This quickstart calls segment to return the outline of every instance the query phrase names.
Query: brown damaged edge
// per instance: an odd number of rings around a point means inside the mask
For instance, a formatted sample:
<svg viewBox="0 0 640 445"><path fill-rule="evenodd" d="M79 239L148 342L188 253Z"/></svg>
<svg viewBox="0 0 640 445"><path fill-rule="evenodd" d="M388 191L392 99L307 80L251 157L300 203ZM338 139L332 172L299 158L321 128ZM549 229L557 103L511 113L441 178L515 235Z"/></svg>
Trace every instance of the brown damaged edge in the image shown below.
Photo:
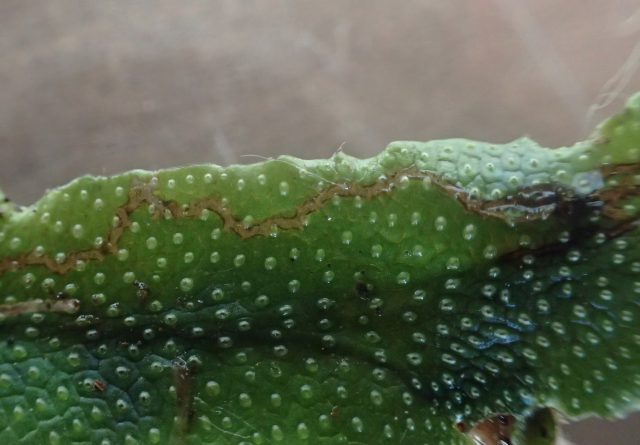
<svg viewBox="0 0 640 445"><path fill-rule="evenodd" d="M0 305L0 315L7 316L16 316L27 313L48 312L56 312L70 314L76 313L80 309L80 304L79 300L66 298L68 299L48 300L34 300L10 304L4 304Z"/></svg>
<svg viewBox="0 0 640 445"><path fill-rule="evenodd" d="M153 177L150 182L133 181L127 202L115 211L119 223L107 232L106 240L99 248L70 253L64 262L59 263L49 256L39 255L34 251L11 258L0 259L0 275L9 271L16 271L28 266L43 266L53 272L61 275L73 270L77 262L101 261L107 256L117 252L119 242L125 230L131 226L131 213L146 204L153 208L153 217L157 219L169 216L173 218L198 217L206 210L217 214L222 220L224 229L233 232L243 239L259 236L268 236L275 230L300 230L304 228L306 217L320 209L335 196L369 199L390 192L399 185L400 180L406 179L427 181L458 201L466 209L481 216L501 219L511 224L519 222L545 219L563 205L566 198L557 188L550 184L536 187L524 188L513 195L503 199L489 200L477 199L461 188L450 184L441 177L432 172L421 172L414 167L396 172L385 179L372 185L365 186L358 184L334 184L310 198L297 207L295 215L289 217L275 216L252 224L248 224L236 218L219 198L205 198L189 205L182 205L174 201L163 201L154 194L157 179ZM517 216L512 215L514 209Z"/></svg>

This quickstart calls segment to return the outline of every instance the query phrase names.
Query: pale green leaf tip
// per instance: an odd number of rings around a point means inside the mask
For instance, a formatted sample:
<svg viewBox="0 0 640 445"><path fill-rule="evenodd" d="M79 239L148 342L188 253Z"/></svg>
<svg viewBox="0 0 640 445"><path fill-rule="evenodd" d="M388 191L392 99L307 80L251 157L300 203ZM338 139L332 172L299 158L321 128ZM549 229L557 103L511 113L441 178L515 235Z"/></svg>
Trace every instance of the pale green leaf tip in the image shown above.
<svg viewBox="0 0 640 445"><path fill-rule="evenodd" d="M7 216L13 209L14 205L9 199L3 191L4 190L0 189L0 220Z"/></svg>

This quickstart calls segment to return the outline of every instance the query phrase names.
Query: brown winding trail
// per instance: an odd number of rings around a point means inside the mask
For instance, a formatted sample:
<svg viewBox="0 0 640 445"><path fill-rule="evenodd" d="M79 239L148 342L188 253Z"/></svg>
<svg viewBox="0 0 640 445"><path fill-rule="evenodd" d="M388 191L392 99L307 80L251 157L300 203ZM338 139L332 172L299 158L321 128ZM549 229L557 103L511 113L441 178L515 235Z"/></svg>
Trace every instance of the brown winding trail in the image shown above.
<svg viewBox="0 0 640 445"><path fill-rule="evenodd" d="M549 184L533 187L524 187L514 194L502 199L484 200L473 197L465 190L449 183L436 173L420 171L413 167L392 173L386 179L367 186L356 183L333 184L296 207L295 215L289 217L275 216L250 224L240 220L219 198L207 197L187 205L172 201L166 201L156 196L154 182L134 182L129 191L127 202L116 209L115 214L119 222L107 232L101 247L68 253L64 262L60 263L50 256L37 254L34 250L14 257L0 258L0 276L7 272L14 272L30 266L42 266L54 273L62 275L74 269L76 261L102 261L106 256L116 254L121 237L131 225L133 212L145 205L153 206L153 217L157 219L169 215L173 218L191 218L200 216L204 210L213 212L222 220L223 228L245 239L257 236L268 236L274 229L293 230L303 230L307 216L319 210L334 197L360 197L368 200L391 191L399 186L400 180L425 180L460 203L467 210L478 215L505 220L512 224L524 221L543 219L577 200L572 193ZM636 192L638 187L622 182L619 186L606 190L602 196L589 196L588 200L602 200L608 204L618 201ZM607 206L610 210L604 213L617 220L623 219L623 215L611 206ZM515 210L517 215L509 214L509 210ZM606 173L621 173L620 169Z"/></svg>

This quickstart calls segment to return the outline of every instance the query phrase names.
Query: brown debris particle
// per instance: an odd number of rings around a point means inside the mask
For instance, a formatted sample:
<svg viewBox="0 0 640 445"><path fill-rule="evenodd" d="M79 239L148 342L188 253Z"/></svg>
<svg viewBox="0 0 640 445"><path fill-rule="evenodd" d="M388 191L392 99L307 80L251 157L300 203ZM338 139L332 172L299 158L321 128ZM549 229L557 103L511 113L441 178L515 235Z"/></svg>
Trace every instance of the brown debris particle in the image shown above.
<svg viewBox="0 0 640 445"><path fill-rule="evenodd" d="M515 424L515 417L508 414L499 414L478 423L467 433L476 445L512 445L511 437Z"/></svg>

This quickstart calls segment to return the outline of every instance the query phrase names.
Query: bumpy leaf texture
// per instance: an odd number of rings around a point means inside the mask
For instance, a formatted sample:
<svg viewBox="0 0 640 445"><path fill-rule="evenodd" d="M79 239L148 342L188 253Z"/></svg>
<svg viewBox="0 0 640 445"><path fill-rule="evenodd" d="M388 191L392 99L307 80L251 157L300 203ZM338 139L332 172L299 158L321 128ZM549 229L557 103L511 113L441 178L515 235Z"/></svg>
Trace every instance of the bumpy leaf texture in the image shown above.
<svg viewBox="0 0 640 445"><path fill-rule="evenodd" d="M526 138L502 145L457 139L428 142L394 142L378 156L363 161L340 153L327 160L304 161L289 156L245 166L197 165L153 172L138 170L111 177L83 177L48 193L32 207L19 208L4 199L0 206L0 442L8 444L430 444L553 444L556 436L555 411L573 419L591 415L617 418L638 407L640 396L640 239L639 222L640 146L640 96L635 96L621 114L604 123L590 141L549 150Z"/></svg>

